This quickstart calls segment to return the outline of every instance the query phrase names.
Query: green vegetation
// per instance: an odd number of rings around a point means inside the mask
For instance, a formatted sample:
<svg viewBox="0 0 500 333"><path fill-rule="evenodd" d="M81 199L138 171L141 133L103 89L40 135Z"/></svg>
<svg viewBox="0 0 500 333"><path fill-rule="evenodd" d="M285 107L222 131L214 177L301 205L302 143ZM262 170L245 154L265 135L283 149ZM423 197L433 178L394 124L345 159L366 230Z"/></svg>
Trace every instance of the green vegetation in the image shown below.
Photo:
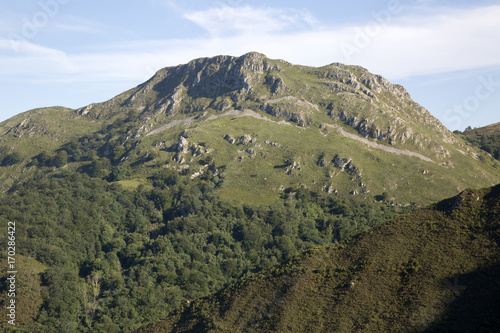
<svg viewBox="0 0 500 333"><path fill-rule="evenodd" d="M97 178L90 178L87 174L66 171L52 173L40 179L26 182L17 192L1 195L0 217L3 227L10 220L16 220L17 252L46 267L34 275L30 288L42 290L38 311L23 322L25 329L40 332L106 332L113 331L128 332L142 324L162 318L188 300L193 300L217 291L230 282L274 265L312 247L331 244L375 226L396 215L397 209L390 206L335 199L323 192L316 193L302 188L284 190L282 199L270 206L253 206L219 199L211 174L196 180L165 168L150 178L148 187L141 183L134 192Z"/></svg>
<svg viewBox="0 0 500 333"><path fill-rule="evenodd" d="M469 127L463 132L456 131L455 133L460 135L464 138L471 144L485 151L494 157L495 159L500 160L500 124L494 124L486 127L473 129Z"/></svg>
<svg viewBox="0 0 500 333"><path fill-rule="evenodd" d="M101 124L92 119L79 116L74 110L62 107L51 107L31 110L15 116L5 121L0 124L0 168L0 187L0 191L8 191L17 183L35 177L38 173L36 168L40 166L53 167L64 167L64 152L60 152L61 146L70 141L92 133L100 129Z"/></svg>
<svg viewBox="0 0 500 333"><path fill-rule="evenodd" d="M19 296L19 331L48 332L128 332L167 316L187 304L205 304L199 299L217 292L243 278L256 279L267 276L279 289L263 290L261 301L270 309L282 306L283 281L310 277L302 258L314 258L314 253L336 253L331 246L348 249L347 243L338 244L413 209L451 196L468 187L486 187L499 182L500 163L467 142L465 137L451 135L437 120L411 99L404 89L359 67L336 64L315 68L294 65L253 53L237 58L225 56L195 60L186 65L162 69L148 81L104 103L93 104L77 110L58 107L31 110L0 123L0 225L17 221L17 251L24 270L20 277L25 293ZM399 301L410 299L405 290L415 293L413 277L426 271L429 261L401 245L442 228L440 217L429 213L428 230L416 224L410 241L403 237L365 247L373 253L387 245L397 253L385 256L395 265L387 267L368 256L336 257L334 266L325 260L303 290L323 293L323 282L334 278L337 284L324 286L343 292L350 286L350 278L381 266L397 284ZM205 328L226 327L215 312L202 320ZM368 322L383 322L386 315L376 312L359 316ZM325 293L333 304L351 305L341 294ZM324 307L307 314L327 326ZM345 323L338 330L361 330L363 323ZM266 321L271 310L247 320L257 323ZM6 288L5 269L1 272L0 288ZM276 301L268 302L265 297L270 293ZM5 305L6 299L2 294L0 304ZM230 303L218 302L231 309ZM392 233L399 236L399 226Z"/></svg>
<svg viewBox="0 0 500 333"><path fill-rule="evenodd" d="M150 80L104 103L93 104L77 110L55 107L28 111L0 124L2 134L0 145L0 189L7 192L28 179L42 176L47 168L63 168L110 181L124 181L151 177L158 169L167 168L198 178L212 163L221 168L213 173L224 183L217 189L221 198L259 205L269 205L278 200L285 188L300 186L315 192L326 191L341 198L352 196L372 201L387 192L385 201L401 205L426 205L453 195L466 188L490 186L498 182L500 164L478 149L463 150L464 139L455 137L424 109L412 100L404 89L360 67L334 64L318 68L292 65L283 61L268 59L256 52L240 57L218 57L194 60L188 64L161 70ZM336 157L350 162L348 172L332 160ZM180 151L176 147L181 137L188 141ZM232 145L223 139L226 134L236 139Z"/></svg>
<svg viewBox="0 0 500 333"><path fill-rule="evenodd" d="M14 153L7 154L2 160L0 164L2 165L0 166L11 166L19 163L23 161L23 157L22 156L19 152L12 152Z"/></svg>
<svg viewBox="0 0 500 333"><path fill-rule="evenodd" d="M495 332L500 329L499 310L500 286L497 281L500 271L500 185L491 189L466 191L455 197L397 219L354 238L329 247L314 248L291 258L288 262L242 280L209 297L190 303L162 321L144 327L137 332L232 332L237 331L260 332L355 332Z"/></svg>

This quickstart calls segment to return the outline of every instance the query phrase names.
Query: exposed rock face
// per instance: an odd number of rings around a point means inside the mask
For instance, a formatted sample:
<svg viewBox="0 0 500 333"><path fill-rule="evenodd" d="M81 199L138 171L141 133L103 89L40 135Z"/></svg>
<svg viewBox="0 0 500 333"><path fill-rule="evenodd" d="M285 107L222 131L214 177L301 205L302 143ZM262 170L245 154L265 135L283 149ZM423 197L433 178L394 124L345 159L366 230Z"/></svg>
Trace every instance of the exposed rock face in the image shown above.
<svg viewBox="0 0 500 333"><path fill-rule="evenodd" d="M154 132L173 117L177 121L184 114L191 114L184 118L195 119L214 113L248 109L255 111L264 111L275 117L284 118L300 126L314 126L318 114L328 114L333 121L340 121L353 128L363 137L380 141L385 144L410 146L417 150L423 150L440 159L448 157L449 153L441 143L457 143L452 134L425 109L413 101L408 93L402 86L393 84L379 75L372 74L363 68L336 63L318 68L295 66L284 61L267 59L263 54L252 52L239 57L225 56L197 59L183 65L161 69L147 82L104 103L90 105L76 110L79 115L96 118L119 117L124 108L140 113L139 121L144 124L142 133L130 133L130 137L137 137L146 132Z"/></svg>
<svg viewBox="0 0 500 333"><path fill-rule="evenodd" d="M255 142L255 139L252 139L252 137L250 135L246 134L242 136L237 140L242 144L245 145L247 145Z"/></svg>
<svg viewBox="0 0 500 333"><path fill-rule="evenodd" d="M324 188L325 192L329 194L336 194L339 192L331 185L325 185Z"/></svg>
<svg viewBox="0 0 500 333"><path fill-rule="evenodd" d="M332 162L333 163L335 167L339 168L341 172L346 172L352 176L361 177L361 174L359 170L355 165L350 157L342 158L337 154L333 159Z"/></svg>
<svg viewBox="0 0 500 333"><path fill-rule="evenodd" d="M318 160L317 165L321 167L325 167L329 165L330 163L326 157L327 156L321 155Z"/></svg>
<svg viewBox="0 0 500 333"><path fill-rule="evenodd" d="M230 135L226 135L225 134L224 139L227 141L231 144L234 144L235 143L235 139L231 136Z"/></svg>
<svg viewBox="0 0 500 333"><path fill-rule="evenodd" d="M266 81L266 84L268 84L272 93L277 95L281 95L287 91L287 88L285 83L282 78L278 77L268 77Z"/></svg>
<svg viewBox="0 0 500 333"><path fill-rule="evenodd" d="M180 154L176 154L175 156L174 154L173 160L178 163L180 164L184 164L186 161L184 156Z"/></svg>
<svg viewBox="0 0 500 333"><path fill-rule="evenodd" d="M185 138L182 136L180 136L178 142L176 146L176 150L181 153L187 153L189 148L189 143L186 138Z"/></svg>

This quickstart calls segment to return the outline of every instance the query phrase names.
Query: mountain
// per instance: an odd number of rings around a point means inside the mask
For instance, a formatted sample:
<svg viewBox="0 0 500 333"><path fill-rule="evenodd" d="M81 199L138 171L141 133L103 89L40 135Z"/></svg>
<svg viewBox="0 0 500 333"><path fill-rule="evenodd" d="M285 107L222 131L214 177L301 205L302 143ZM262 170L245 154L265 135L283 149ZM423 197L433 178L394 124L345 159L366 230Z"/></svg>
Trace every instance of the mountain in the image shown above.
<svg viewBox="0 0 500 333"><path fill-rule="evenodd" d="M42 152L53 154L68 142L96 132L101 129L102 124L93 119L81 117L71 109L62 107L50 107L31 110L20 114L0 123L0 187L1 191L7 191L17 182L33 177L39 170L32 165L33 158Z"/></svg>
<svg viewBox="0 0 500 333"><path fill-rule="evenodd" d="M473 135L477 136L482 135L488 135L499 134L500 132L500 122L493 124L489 125L479 128L473 128L475 129L469 128L464 132L468 135Z"/></svg>
<svg viewBox="0 0 500 333"><path fill-rule="evenodd" d="M460 132L456 134L462 135L464 139L473 145L485 151L498 160L500 159L500 122L495 124L490 125L480 128L469 128L462 133Z"/></svg>
<svg viewBox="0 0 500 333"><path fill-rule="evenodd" d="M386 193L389 200L399 204L428 204L455 194L467 187L491 186L499 181L498 164L449 131L423 107L414 102L404 88L357 66L349 66L337 63L317 68L294 65L282 60L272 60L259 53L249 53L240 57L222 56L193 60L187 64L162 69L146 82L106 102L92 104L74 111L56 108L29 111L0 124L1 133L0 152L4 166L9 166L0 177L4 190L14 185L16 180L31 177L38 172L30 163L43 148L52 159L57 152L67 152L70 170L82 167L81 163L91 160L81 143L92 141L96 157L110 160L113 165L132 166L137 181L141 182L152 174L151 170L164 167L196 177L205 172L212 161L225 169L217 172L222 182L218 192L225 198L258 204L274 202L287 187L303 187L317 191L322 190L342 196L357 195L364 199L372 199ZM16 161L21 167L12 168Z"/></svg>
<svg viewBox="0 0 500 333"><path fill-rule="evenodd" d="M361 332L498 332L500 328L499 311L500 285L498 279L500 271L500 186L482 190L466 190L457 196L407 215L352 239L326 248L317 248L295 257L288 262L245 279L213 295L186 305L168 318L138 330L139 333L166 332Z"/></svg>
<svg viewBox="0 0 500 333"><path fill-rule="evenodd" d="M223 56L193 60L187 64L161 69L148 81L103 103L96 103L74 110L62 107L33 109L0 123L0 223L7 231L8 221L16 222L16 260L18 264L17 327L34 332L128 332L167 316L183 304L214 293L244 277L250 277L313 248L333 245L416 209L454 195L467 188L488 187L499 182L499 162L458 135L449 132L428 111L413 101L404 88L360 67L336 63L318 68L295 65L254 52L239 57ZM0 306L8 306L7 253L0 251ZM0 243L8 245L10 235L0 233ZM0 328L9 327L5 316L0 318Z"/></svg>

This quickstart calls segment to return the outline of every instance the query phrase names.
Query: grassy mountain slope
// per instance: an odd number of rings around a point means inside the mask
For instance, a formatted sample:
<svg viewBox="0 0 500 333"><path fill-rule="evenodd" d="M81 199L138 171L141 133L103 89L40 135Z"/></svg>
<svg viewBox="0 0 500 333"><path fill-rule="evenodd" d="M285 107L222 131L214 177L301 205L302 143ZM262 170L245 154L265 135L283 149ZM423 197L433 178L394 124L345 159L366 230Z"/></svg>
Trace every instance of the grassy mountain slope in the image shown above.
<svg viewBox="0 0 500 333"><path fill-rule="evenodd" d="M78 115L71 109L60 107L52 107L31 110L20 114L0 123L0 160L2 167L0 167L0 189L4 191L13 186L16 182L28 179L37 173L35 169L27 166L35 156L43 152L53 153L71 140L97 131L103 126L101 122ZM7 163L6 159L13 155L17 155L19 159L16 163Z"/></svg>
<svg viewBox="0 0 500 333"><path fill-rule="evenodd" d="M460 195L408 215L335 246L315 249L295 257L290 261L237 283L212 296L193 302L168 318L139 330L138 332L237 332L356 332L491 332L500 330L499 311L500 284L498 278L500 271L500 185L489 189L464 191Z"/></svg>
<svg viewBox="0 0 500 333"><path fill-rule="evenodd" d="M16 290L17 294L16 301L16 322L18 327L26 325L33 322L39 315L40 308L44 301L42 296L43 288L40 274L48 268L32 258L21 255L15 256L17 268L21 268L16 276ZM10 299L7 293L0 293L0 304L8 307ZM6 272L9 271L6 258L2 258L1 268L2 272L1 276L4 281ZM6 321L13 319L5 316L0 321L0 327L6 327Z"/></svg>
<svg viewBox="0 0 500 333"><path fill-rule="evenodd" d="M226 199L263 204L277 201L284 188L303 187L344 197L354 195L370 200L386 192L390 201L406 205L425 205L455 194L468 187L485 187L497 183L500 177L498 162L451 133L423 107L414 102L404 88L357 66L349 66L336 63L318 68L293 65L281 60L272 60L259 53L250 53L240 57L221 56L194 60L187 64L160 70L150 80L104 103L92 104L74 111L51 109L31 111L3 123L4 132L0 143L2 164L0 176L6 189L38 173L41 166L63 166L69 170L89 170L92 162L99 161L107 172L93 173L109 180L126 180L128 185L142 183L158 169L169 168L198 178L212 164L219 168L216 173L221 180L220 194ZM118 167L129 170L118 177L109 176ZM35 158L42 148L47 150L48 158ZM12 152L20 152L21 156L13 156Z"/></svg>
<svg viewBox="0 0 500 333"><path fill-rule="evenodd" d="M489 135L496 134L500 133L500 122L498 123L497 123L486 126L480 128L476 128L464 131L469 135L473 135L475 136L482 135Z"/></svg>

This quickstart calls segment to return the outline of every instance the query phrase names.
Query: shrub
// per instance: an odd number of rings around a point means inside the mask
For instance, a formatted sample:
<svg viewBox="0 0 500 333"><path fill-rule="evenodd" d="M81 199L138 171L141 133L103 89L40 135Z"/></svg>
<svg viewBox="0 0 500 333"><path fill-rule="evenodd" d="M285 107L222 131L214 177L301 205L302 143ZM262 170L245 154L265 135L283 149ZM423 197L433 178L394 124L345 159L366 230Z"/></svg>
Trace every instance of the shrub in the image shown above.
<svg viewBox="0 0 500 333"><path fill-rule="evenodd" d="M23 158L21 154L17 152L12 152L14 153L9 154L3 158L2 162L1 163L2 166L9 166L17 164L23 161Z"/></svg>

